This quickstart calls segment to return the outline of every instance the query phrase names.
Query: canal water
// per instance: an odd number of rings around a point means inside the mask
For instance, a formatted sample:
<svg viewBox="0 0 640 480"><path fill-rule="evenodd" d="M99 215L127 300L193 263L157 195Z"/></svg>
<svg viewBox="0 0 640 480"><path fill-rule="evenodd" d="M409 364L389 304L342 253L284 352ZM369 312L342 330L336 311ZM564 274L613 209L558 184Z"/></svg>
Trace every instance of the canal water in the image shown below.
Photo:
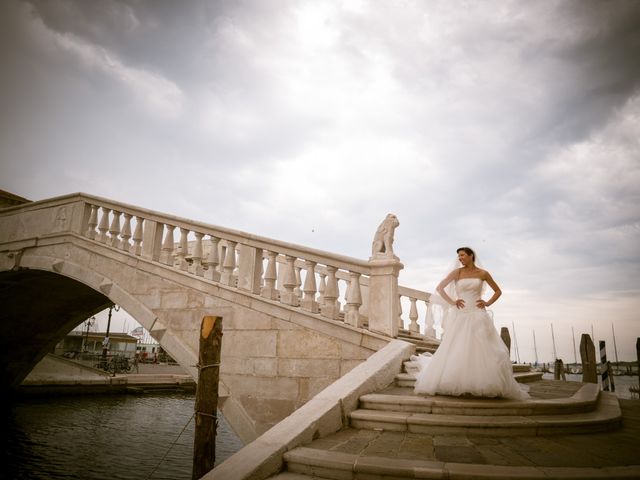
<svg viewBox="0 0 640 480"><path fill-rule="evenodd" d="M103 395L41 397L23 398L7 406L2 414L5 427L0 448L0 477L18 480L82 479L87 480L144 480L149 478L170 480L191 479L194 426L193 416L195 399L194 394L180 393L163 394L157 393L141 395ZM216 464L220 463L240 449L243 445L221 416L219 425L216 446ZM637 384L638 377L616 376L616 395L621 398L631 398L628 387ZM581 381L580 375L567 375L567 380Z"/></svg>
<svg viewBox="0 0 640 480"><path fill-rule="evenodd" d="M156 393L140 395L95 395L22 398L5 407L3 415L4 430L0 456L0 477L17 480L62 479L104 480L121 479L143 480L148 478L172 480L191 479L193 447L195 395L187 393ZM219 422L216 445L216 465L243 447L222 416Z"/></svg>

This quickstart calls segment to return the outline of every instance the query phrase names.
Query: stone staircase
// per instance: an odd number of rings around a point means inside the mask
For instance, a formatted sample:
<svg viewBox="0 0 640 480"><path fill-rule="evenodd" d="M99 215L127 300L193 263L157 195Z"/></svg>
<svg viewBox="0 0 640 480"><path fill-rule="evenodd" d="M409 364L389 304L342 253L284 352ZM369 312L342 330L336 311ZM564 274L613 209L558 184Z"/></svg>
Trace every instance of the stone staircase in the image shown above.
<svg viewBox="0 0 640 480"><path fill-rule="evenodd" d="M358 409L350 413L348 428L285 453L285 471L274 478L281 480L312 478L344 480L352 479L453 478L541 478L545 477L568 478L576 475L581 478L617 478L615 474L599 469L553 471L555 459L547 467L544 460L537 464L526 459L522 452L534 444L546 445L553 438L568 439L619 429L621 422L621 412L618 400L613 394L600 392L597 384L543 380L540 373L531 372L528 365L514 365L514 376L520 382L528 384L531 399L523 401L466 397L422 396L413 394L415 363L405 362L403 372L396 375L394 384L378 392L361 396ZM634 466L632 476L640 471ZM587 458L585 465L592 465ZM584 453L578 450L576 456Z"/></svg>
<svg viewBox="0 0 640 480"><path fill-rule="evenodd" d="M440 341L434 338L426 337L419 333L412 332L404 329L400 329L397 338L414 344L416 347L416 353L419 354L427 352L430 353L435 353L435 352L439 345Z"/></svg>

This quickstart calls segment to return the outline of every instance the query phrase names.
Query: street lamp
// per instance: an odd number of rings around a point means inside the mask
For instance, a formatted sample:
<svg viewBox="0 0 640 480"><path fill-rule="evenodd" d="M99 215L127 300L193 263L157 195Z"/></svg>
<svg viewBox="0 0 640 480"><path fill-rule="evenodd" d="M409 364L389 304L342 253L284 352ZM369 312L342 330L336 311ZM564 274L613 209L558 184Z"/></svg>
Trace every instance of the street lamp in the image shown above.
<svg viewBox="0 0 640 480"><path fill-rule="evenodd" d="M90 317L92 318L86 320L85 323L86 327L86 331L83 339L82 352L85 353L88 351L88 336L90 327L92 327L95 323L95 316Z"/></svg>
<svg viewBox="0 0 640 480"><path fill-rule="evenodd" d="M109 348L109 334L112 312L113 310L117 311L121 310L119 306L114 304L115 305L110 306L108 316L108 322L106 331L102 346L103 346L102 355L103 364L107 364L106 363L107 352Z"/></svg>

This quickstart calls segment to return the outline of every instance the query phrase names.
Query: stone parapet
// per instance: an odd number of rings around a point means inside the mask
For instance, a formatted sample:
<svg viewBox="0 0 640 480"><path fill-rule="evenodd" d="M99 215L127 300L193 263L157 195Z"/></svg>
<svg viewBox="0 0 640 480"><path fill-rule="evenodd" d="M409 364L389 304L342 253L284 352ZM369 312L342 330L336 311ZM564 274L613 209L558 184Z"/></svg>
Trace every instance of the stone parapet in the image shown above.
<svg viewBox="0 0 640 480"><path fill-rule="evenodd" d="M356 408L360 396L384 387L390 384L396 371L400 370L402 363L414 352L414 346L408 343L396 340L391 342L348 373L324 389L303 406L207 474L202 479L249 480L262 480L279 472L283 464L283 456L286 451L337 431L346 425L349 413Z"/></svg>

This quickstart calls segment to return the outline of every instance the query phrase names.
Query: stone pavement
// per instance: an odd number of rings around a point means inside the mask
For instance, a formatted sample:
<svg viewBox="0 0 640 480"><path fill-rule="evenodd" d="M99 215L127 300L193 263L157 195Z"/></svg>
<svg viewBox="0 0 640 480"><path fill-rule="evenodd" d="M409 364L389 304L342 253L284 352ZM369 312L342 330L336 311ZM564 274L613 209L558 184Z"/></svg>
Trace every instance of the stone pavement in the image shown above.
<svg viewBox="0 0 640 480"><path fill-rule="evenodd" d="M640 400L619 400L623 416L621 428L599 433L523 436L425 434L402 431L348 428L289 452L285 456L290 472L273 477L279 480L295 480L300 474L321 478L350 479L455 478L640 478ZM569 398L584 384L576 382L543 381L532 383L530 393L533 399ZM384 392L402 395L404 388L390 387Z"/></svg>
<svg viewBox="0 0 640 480"><path fill-rule="evenodd" d="M595 467L640 464L640 400L620 400L624 420L621 430L591 434L525 437L511 436L506 437L429 435L406 432L378 431L349 428L328 437L314 441L308 447L315 449L353 454L359 457L371 456L394 459L518 466L575 467Z"/></svg>

